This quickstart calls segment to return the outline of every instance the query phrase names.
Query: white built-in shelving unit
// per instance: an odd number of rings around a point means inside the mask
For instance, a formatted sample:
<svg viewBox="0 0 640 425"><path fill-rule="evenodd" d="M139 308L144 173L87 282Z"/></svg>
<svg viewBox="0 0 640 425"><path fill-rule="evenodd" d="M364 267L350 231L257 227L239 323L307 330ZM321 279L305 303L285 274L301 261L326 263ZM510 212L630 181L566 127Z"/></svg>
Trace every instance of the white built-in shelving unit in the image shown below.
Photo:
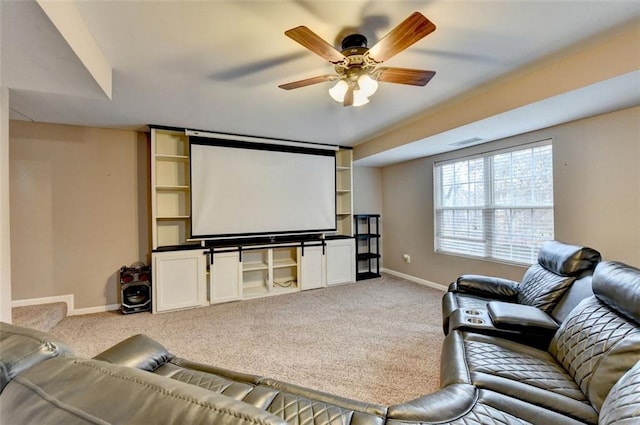
<svg viewBox="0 0 640 425"><path fill-rule="evenodd" d="M190 240L190 172L189 139L184 130L152 127L151 132L151 210L152 254L152 311L156 313L217 303L281 294L355 281L353 226L352 149L342 148L336 152L336 207L337 229L325 239L309 245L277 243L260 246L233 246L218 250L209 250L202 242Z"/></svg>
<svg viewBox="0 0 640 425"><path fill-rule="evenodd" d="M184 245L189 238L190 219L189 145L187 136L183 132L169 131L160 131L153 129L151 140L151 176L152 186L151 191L152 203L151 207L152 229L152 243L153 249L165 246Z"/></svg>

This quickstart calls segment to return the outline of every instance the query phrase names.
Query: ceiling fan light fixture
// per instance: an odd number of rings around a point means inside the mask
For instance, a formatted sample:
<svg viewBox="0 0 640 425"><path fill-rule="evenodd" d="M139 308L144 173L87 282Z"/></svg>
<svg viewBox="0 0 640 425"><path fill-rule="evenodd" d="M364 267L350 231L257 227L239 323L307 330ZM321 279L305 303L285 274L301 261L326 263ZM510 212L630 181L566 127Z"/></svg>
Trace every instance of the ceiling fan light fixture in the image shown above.
<svg viewBox="0 0 640 425"><path fill-rule="evenodd" d="M367 104L369 101L369 97L375 93L378 87L378 82L369 75L363 72L353 83L355 88L353 91L353 102L352 106L361 106ZM340 79L329 91L330 96L336 101L340 103L343 103L350 84L347 80L348 76Z"/></svg>
<svg viewBox="0 0 640 425"><path fill-rule="evenodd" d="M363 74L358 78L358 82L359 90L362 94L368 98L376 92L378 88L378 82L369 75L367 74Z"/></svg>
<svg viewBox="0 0 640 425"><path fill-rule="evenodd" d="M330 95L335 101L342 103L344 100L345 95L348 89L348 83L344 79L340 79L335 86L328 90Z"/></svg>
<svg viewBox="0 0 640 425"><path fill-rule="evenodd" d="M363 90L354 90L353 95L353 106L355 107L364 105L370 102L368 98L362 91Z"/></svg>

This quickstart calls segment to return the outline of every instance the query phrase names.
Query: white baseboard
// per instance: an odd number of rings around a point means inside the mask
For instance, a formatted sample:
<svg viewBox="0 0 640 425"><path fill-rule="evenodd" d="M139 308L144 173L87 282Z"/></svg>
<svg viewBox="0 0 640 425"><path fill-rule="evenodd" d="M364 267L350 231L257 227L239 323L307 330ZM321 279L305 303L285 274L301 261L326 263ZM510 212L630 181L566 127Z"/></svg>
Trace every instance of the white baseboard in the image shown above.
<svg viewBox="0 0 640 425"><path fill-rule="evenodd" d="M73 293L68 295L64 295L47 297L36 298L17 300L13 300L11 304L12 307L20 307L45 304L61 302L65 302L67 306L67 316L71 316L88 314L104 312L117 310L120 308L120 304L115 304L77 309L74 308L74 297Z"/></svg>
<svg viewBox="0 0 640 425"><path fill-rule="evenodd" d="M448 288L448 286L443 285L423 279L410 275L386 268L382 268L380 272L385 272L392 275L423 285L446 292Z"/></svg>
<svg viewBox="0 0 640 425"><path fill-rule="evenodd" d="M105 312L110 311L114 311L119 309L121 305L119 304L112 304L108 305L92 307L77 309L68 314L70 316L82 315L89 314Z"/></svg>
<svg viewBox="0 0 640 425"><path fill-rule="evenodd" d="M73 293L68 295L64 295L47 297L36 298L17 300L13 300L11 304L12 308L16 307L20 307L52 303L63 302L67 303L67 316L74 310L74 297Z"/></svg>

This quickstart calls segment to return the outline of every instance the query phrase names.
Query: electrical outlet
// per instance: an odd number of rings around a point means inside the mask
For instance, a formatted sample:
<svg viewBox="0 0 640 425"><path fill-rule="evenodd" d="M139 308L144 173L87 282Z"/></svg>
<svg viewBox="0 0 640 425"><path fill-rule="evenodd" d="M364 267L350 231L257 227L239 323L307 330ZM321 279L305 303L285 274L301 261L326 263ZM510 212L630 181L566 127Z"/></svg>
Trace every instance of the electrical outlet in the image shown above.
<svg viewBox="0 0 640 425"><path fill-rule="evenodd" d="M411 262L411 258L409 254L404 253L403 256L403 261L407 263L410 263Z"/></svg>

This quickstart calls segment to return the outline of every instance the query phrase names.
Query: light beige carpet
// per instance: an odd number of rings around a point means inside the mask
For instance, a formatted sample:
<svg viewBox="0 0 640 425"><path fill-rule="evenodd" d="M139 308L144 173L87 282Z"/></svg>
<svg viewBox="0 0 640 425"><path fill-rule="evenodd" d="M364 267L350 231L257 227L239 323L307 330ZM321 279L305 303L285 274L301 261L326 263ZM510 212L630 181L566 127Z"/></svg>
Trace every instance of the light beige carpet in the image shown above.
<svg viewBox="0 0 640 425"><path fill-rule="evenodd" d="M163 314L142 313L123 315L116 312L67 317L50 332L72 345L78 356L89 357L134 334L143 333L160 342L172 353L191 360L277 379L362 401L389 405L407 400L438 390L440 354L443 339L440 300L444 292L388 275L380 278L339 286Z"/></svg>
<svg viewBox="0 0 640 425"><path fill-rule="evenodd" d="M48 332L65 318L67 314L67 304L63 302L56 302L52 303L17 307L12 308L12 323L16 325L39 330L44 332Z"/></svg>

